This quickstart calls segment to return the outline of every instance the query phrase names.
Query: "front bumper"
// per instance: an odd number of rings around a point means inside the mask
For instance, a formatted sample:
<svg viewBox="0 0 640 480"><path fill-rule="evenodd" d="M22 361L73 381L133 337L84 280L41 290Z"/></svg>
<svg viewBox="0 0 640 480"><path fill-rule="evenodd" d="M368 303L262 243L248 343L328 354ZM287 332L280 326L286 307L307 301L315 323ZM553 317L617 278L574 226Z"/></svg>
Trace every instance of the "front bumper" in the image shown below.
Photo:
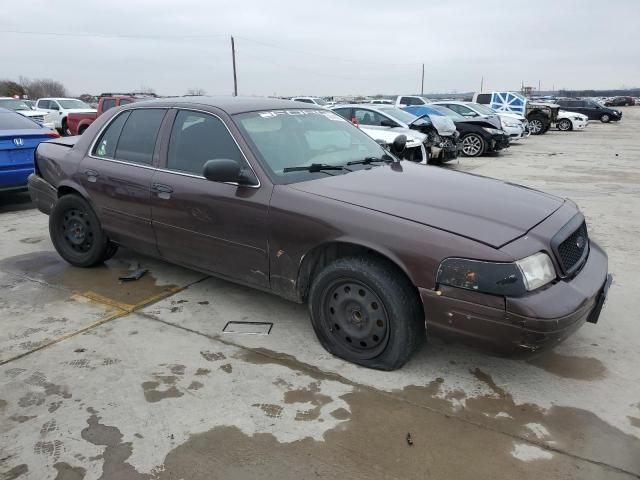
<svg viewBox="0 0 640 480"><path fill-rule="evenodd" d="M33 172L28 178L27 184L29 193L34 204L43 213L49 215L58 198L57 189L45 181L42 177L38 176Z"/></svg>
<svg viewBox="0 0 640 480"><path fill-rule="evenodd" d="M487 149L486 151L490 152L494 151L498 151L509 147L510 143L510 139L508 135L504 134L492 134L487 144Z"/></svg>
<svg viewBox="0 0 640 480"><path fill-rule="evenodd" d="M445 141L442 147L435 146L431 146L431 158L437 159L441 162L447 162L456 159L461 154L462 150L462 144L458 139L450 138Z"/></svg>
<svg viewBox="0 0 640 480"><path fill-rule="evenodd" d="M552 347L568 337L586 322L596 323L605 300L611 280L608 270L608 261L605 252L592 242L588 259L580 272L571 279L558 281L550 286L517 298L492 297L492 302L475 303L473 296L452 288L439 290L419 289L426 315L427 329L436 333L468 340L508 351L525 350L534 351L547 346ZM488 296L474 293L479 298Z"/></svg>

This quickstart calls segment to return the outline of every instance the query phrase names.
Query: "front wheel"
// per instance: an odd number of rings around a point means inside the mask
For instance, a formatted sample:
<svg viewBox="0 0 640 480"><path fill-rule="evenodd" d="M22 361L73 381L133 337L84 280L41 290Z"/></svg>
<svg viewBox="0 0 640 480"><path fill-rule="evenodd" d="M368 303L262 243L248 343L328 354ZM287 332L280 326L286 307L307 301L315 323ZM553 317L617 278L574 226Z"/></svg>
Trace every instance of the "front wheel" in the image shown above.
<svg viewBox="0 0 640 480"><path fill-rule="evenodd" d="M606 114L601 115L600 119L602 123L609 123L611 119L609 115L609 114L604 113Z"/></svg>
<svg viewBox="0 0 640 480"><path fill-rule="evenodd" d="M571 121L567 119L563 119L558 122L557 126L559 130L564 131L569 131L573 129L573 126Z"/></svg>
<svg viewBox="0 0 640 480"><path fill-rule="evenodd" d="M548 130L549 124L546 118L542 115L538 114L539 115L532 115L529 119L529 130L532 135L539 135L544 134Z"/></svg>
<svg viewBox="0 0 640 480"><path fill-rule="evenodd" d="M366 257L349 257L338 259L323 269L313 281L309 296L309 303L312 326L322 346L332 354L351 362L375 369L392 370L403 366L425 337L425 325L421 307L415 289L404 275L392 263Z"/></svg>
<svg viewBox="0 0 640 480"><path fill-rule="evenodd" d="M109 256L115 254L116 247L111 245L99 222L98 218L88 202L78 195L70 194L62 197L57 201L49 217L49 229L52 242L56 250L64 260L75 266L82 267L91 267L103 262Z"/></svg>
<svg viewBox="0 0 640 480"><path fill-rule="evenodd" d="M479 156L483 154L485 150L485 141L480 135L473 133L467 135L462 138L462 152L465 156L470 157L475 157Z"/></svg>

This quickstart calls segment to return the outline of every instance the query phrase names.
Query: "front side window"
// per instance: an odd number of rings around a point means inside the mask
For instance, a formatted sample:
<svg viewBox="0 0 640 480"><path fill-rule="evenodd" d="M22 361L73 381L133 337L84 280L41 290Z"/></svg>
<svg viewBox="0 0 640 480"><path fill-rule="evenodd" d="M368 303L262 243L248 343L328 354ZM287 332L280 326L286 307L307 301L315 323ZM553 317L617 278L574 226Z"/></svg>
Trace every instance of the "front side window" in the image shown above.
<svg viewBox="0 0 640 480"><path fill-rule="evenodd" d="M229 159L237 161L241 166L246 166L246 160L225 125L219 118L204 113L188 111L179 111L176 117L172 128L167 159L167 169L202 175L204 165L208 160L219 159Z"/></svg>
<svg viewBox="0 0 640 480"><path fill-rule="evenodd" d="M43 109L50 109L50 101L48 100L42 100L37 103L37 107Z"/></svg>
<svg viewBox="0 0 640 480"><path fill-rule="evenodd" d="M256 154L269 171L275 175L279 183L289 183L323 177L327 173L303 171L295 172L287 169L294 167L306 167L312 164L328 165L337 167L346 166L348 162L362 160L366 158L382 158L388 153L370 137L341 117L333 112L325 110L292 109L282 110L252 112L234 115L234 120Z"/></svg>
<svg viewBox="0 0 640 480"><path fill-rule="evenodd" d="M380 114L374 111L363 109L355 109L354 115L358 123L362 125L377 126L382 126L383 121L390 122L387 118Z"/></svg>

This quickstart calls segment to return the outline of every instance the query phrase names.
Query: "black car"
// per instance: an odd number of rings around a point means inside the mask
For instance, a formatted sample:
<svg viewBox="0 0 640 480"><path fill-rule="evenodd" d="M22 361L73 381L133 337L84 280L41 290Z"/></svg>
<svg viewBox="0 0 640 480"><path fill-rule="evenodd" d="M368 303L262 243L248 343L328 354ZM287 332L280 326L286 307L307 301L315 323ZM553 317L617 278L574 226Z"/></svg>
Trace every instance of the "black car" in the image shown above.
<svg viewBox="0 0 640 480"><path fill-rule="evenodd" d="M484 116L467 118L443 106L430 104L424 107L433 110L437 113L448 117L452 119L460 135L462 142L462 154L469 157L474 157L489 153L496 152L509 147L510 143L509 135L502 128L499 117L495 116Z"/></svg>
<svg viewBox="0 0 640 480"><path fill-rule="evenodd" d="M604 105L608 107L615 106L632 106L636 104L634 97L624 96L618 96L605 102Z"/></svg>
<svg viewBox="0 0 640 480"><path fill-rule="evenodd" d="M603 106L591 100L567 99L560 99L556 102L561 108L562 110L580 113L586 115L591 120L599 120L605 123L612 121L619 121L622 117L622 113L618 110Z"/></svg>

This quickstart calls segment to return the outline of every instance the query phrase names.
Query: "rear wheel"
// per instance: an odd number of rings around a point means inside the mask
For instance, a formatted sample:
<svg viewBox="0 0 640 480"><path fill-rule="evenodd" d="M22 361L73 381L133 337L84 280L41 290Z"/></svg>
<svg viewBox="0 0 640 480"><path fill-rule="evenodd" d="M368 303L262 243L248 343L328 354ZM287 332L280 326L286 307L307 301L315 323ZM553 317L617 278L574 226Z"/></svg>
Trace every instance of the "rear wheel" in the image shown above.
<svg viewBox="0 0 640 480"><path fill-rule="evenodd" d="M404 275L392 263L366 257L349 257L338 259L323 269L313 281L309 296L309 302L312 326L322 346L332 354L351 362L375 369L392 370L403 366L425 337L425 325L421 307L415 289Z"/></svg>
<svg viewBox="0 0 640 480"><path fill-rule="evenodd" d="M611 119L609 114L603 113L600 118L601 122L605 123L609 123Z"/></svg>
<svg viewBox="0 0 640 480"><path fill-rule="evenodd" d="M87 201L78 195L70 194L60 198L56 203L49 219L49 229L51 238L55 248L62 258L72 265L80 267L91 267L103 262L109 256L115 254L117 247L111 244L102 229L95 213Z"/></svg>
<svg viewBox="0 0 640 480"><path fill-rule="evenodd" d="M474 133L466 134L462 139L462 153L466 156L471 157L475 157L479 156L483 154L485 150L485 142L483 138L479 135Z"/></svg>
<svg viewBox="0 0 640 480"><path fill-rule="evenodd" d="M572 122L568 119L561 119L557 124L558 129L562 131L569 131L573 129L573 127Z"/></svg>

